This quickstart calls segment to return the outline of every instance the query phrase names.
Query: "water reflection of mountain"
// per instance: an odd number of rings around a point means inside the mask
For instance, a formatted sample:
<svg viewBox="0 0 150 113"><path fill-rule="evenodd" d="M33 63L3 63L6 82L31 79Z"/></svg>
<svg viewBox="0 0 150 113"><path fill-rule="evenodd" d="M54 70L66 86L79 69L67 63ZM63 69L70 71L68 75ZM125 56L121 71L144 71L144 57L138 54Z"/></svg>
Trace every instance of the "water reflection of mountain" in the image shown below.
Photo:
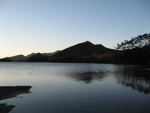
<svg viewBox="0 0 150 113"><path fill-rule="evenodd" d="M105 71L86 71L84 72L78 72L69 74L68 77L70 77L75 80L78 81L83 81L85 83L91 83L95 80L99 80L100 81L104 79L105 76L106 78L106 74L109 72Z"/></svg>
<svg viewBox="0 0 150 113"><path fill-rule="evenodd" d="M133 67L132 68L130 67L131 68L125 67L119 72L117 72L117 76L116 77L118 81L118 83L119 83L127 87L131 87L131 88L140 92L142 92L146 94L149 94L150 92L150 75L149 77L150 71L148 70L144 70L146 69L135 67L137 68Z"/></svg>
<svg viewBox="0 0 150 113"><path fill-rule="evenodd" d="M85 83L91 83L95 80L97 80L101 81L106 77L109 75L115 75L113 76L117 79L118 83L124 85L122 86L131 87L133 89L143 93L148 94L150 93L150 78L149 73L150 75L150 70L147 70L139 66L118 66L117 68L117 65L114 69L109 71L109 69L105 70L101 70L97 71L93 70L88 71L78 72L71 73L68 75L66 76L77 81L83 81Z"/></svg>
<svg viewBox="0 0 150 113"><path fill-rule="evenodd" d="M5 87L0 87L0 100L12 98L17 96L21 94L28 93L29 93L29 91L31 87L32 86L3 86ZM15 106L16 105L11 105L3 104L4 103L0 104L0 113L9 113Z"/></svg>

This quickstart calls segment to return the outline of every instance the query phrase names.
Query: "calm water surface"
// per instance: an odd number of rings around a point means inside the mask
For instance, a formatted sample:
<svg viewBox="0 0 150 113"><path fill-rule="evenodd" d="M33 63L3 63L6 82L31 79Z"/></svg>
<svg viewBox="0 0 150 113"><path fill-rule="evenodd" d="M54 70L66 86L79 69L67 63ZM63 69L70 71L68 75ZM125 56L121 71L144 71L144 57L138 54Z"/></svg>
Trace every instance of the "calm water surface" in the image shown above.
<svg viewBox="0 0 150 113"><path fill-rule="evenodd" d="M150 70L140 66L134 66L99 64L84 64L46 63L0 63L0 86L28 85L32 87L29 93L20 95L16 97L4 100L0 100L0 104L5 103L9 105L16 105L9 113L150 113Z"/></svg>

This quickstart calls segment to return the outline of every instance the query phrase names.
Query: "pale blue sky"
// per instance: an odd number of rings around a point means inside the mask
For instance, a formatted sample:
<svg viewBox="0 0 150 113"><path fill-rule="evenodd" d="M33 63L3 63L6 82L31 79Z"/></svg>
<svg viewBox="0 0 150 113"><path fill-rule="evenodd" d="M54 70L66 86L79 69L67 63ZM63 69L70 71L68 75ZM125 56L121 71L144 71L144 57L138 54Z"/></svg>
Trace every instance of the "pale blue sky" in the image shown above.
<svg viewBox="0 0 150 113"><path fill-rule="evenodd" d="M52 52L56 50L60 50L75 44L78 43L89 40L90 41L97 44L102 44L106 46L111 48L121 41L139 35L137 34L150 33L150 0L0 0L0 57L16 55L17 54L28 54L34 52Z"/></svg>

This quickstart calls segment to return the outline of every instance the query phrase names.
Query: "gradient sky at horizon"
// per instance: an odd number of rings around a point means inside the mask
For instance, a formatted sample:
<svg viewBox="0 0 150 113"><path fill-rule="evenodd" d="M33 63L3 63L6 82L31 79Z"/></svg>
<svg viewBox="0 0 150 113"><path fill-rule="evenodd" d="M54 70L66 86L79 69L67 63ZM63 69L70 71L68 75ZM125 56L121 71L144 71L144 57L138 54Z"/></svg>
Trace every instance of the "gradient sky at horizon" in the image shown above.
<svg viewBox="0 0 150 113"><path fill-rule="evenodd" d="M150 32L150 0L0 0L0 57L12 56L19 54L24 54L26 55L33 52L52 52L58 50L60 50L75 44L89 40L90 41L96 44L102 44L107 47L113 48L116 44L126 39L129 39L138 35Z"/></svg>

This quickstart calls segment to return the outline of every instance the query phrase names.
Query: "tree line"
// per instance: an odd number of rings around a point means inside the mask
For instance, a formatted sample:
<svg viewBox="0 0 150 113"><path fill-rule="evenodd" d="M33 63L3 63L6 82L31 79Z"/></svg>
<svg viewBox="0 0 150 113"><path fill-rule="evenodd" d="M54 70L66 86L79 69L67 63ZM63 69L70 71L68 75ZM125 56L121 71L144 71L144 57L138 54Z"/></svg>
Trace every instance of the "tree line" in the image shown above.
<svg viewBox="0 0 150 113"><path fill-rule="evenodd" d="M142 48L142 47L150 45L150 33L146 33L146 34L136 36L138 37L133 37L129 40L125 40L119 44L118 43L116 49L121 50L125 50L137 48Z"/></svg>

